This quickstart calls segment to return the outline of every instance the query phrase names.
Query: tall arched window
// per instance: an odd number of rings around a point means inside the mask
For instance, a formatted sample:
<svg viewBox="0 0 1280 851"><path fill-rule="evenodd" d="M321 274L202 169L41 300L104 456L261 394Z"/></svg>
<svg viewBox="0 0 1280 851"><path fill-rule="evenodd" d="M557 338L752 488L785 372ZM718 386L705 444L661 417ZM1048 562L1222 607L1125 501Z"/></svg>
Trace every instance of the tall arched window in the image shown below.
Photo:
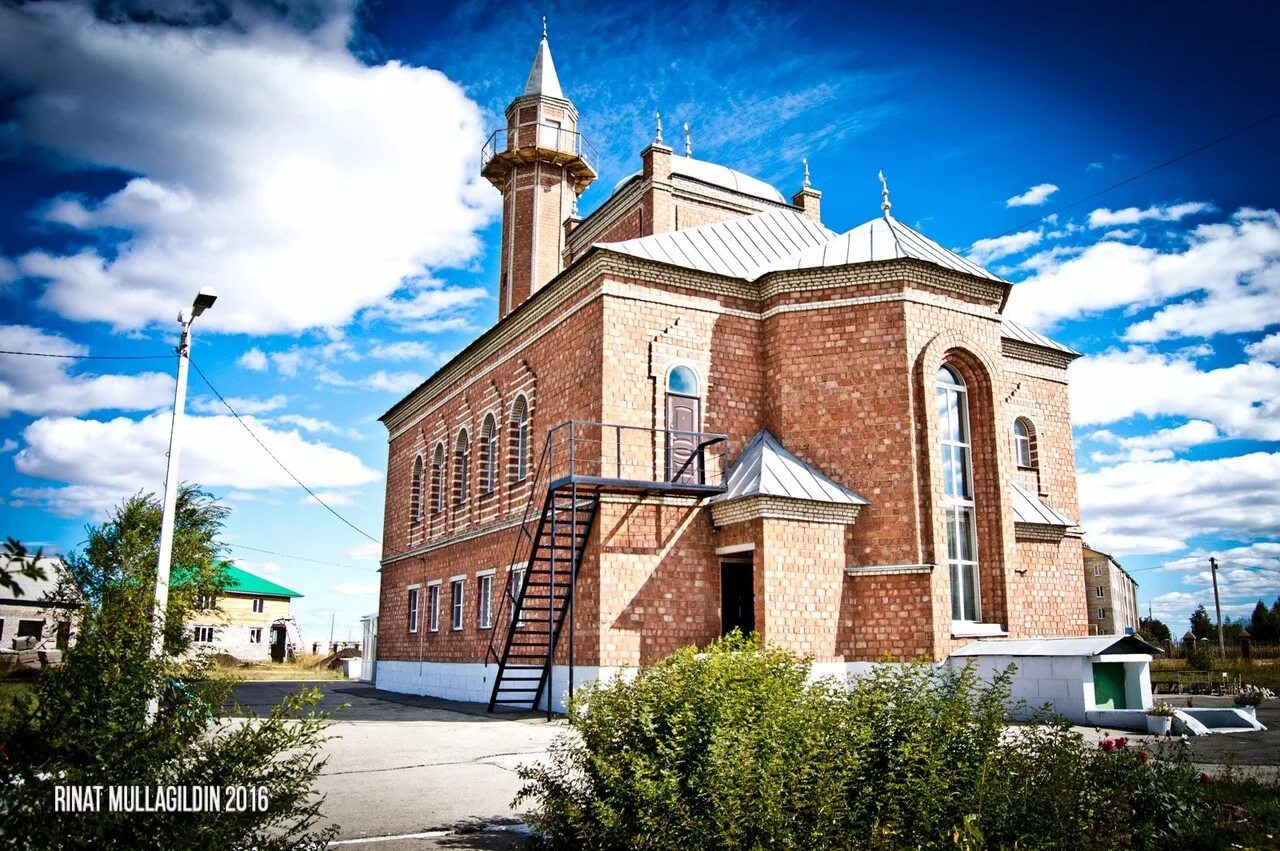
<svg viewBox="0 0 1280 851"><path fill-rule="evenodd" d="M981 615L975 523L976 507L973 488L972 455L967 388L962 378L951 368L944 366L939 369L937 376L937 407L940 431L940 455L943 484L943 503L947 533L947 559L950 575L953 621L980 621Z"/></svg>
<svg viewBox="0 0 1280 851"><path fill-rule="evenodd" d="M445 452L443 443L437 443L433 456L431 471L432 505L433 513L443 512L445 506L444 481Z"/></svg>
<svg viewBox="0 0 1280 851"><path fill-rule="evenodd" d="M468 490L469 458L469 435L467 429L463 428L459 432L455 446L454 469L454 503L460 505L466 502Z"/></svg>
<svg viewBox="0 0 1280 851"><path fill-rule="evenodd" d="M493 415L489 414L484 419L480 435L481 445L481 485L484 493L491 493L497 488L498 444L496 421Z"/></svg>
<svg viewBox="0 0 1280 851"><path fill-rule="evenodd" d="M511 463L510 473L513 482L523 481L528 476L529 456L529 418L528 403L525 396L519 395L514 402L510 418Z"/></svg>
<svg viewBox="0 0 1280 851"><path fill-rule="evenodd" d="M1034 468L1036 464L1035 441L1035 432L1034 427L1026 417L1020 417L1014 420L1014 442L1016 463L1018 467L1027 468Z"/></svg>
<svg viewBox="0 0 1280 851"><path fill-rule="evenodd" d="M422 518L422 497L424 470L424 463L422 455L418 454L415 458L412 470L410 500L410 518L412 523L418 523Z"/></svg>

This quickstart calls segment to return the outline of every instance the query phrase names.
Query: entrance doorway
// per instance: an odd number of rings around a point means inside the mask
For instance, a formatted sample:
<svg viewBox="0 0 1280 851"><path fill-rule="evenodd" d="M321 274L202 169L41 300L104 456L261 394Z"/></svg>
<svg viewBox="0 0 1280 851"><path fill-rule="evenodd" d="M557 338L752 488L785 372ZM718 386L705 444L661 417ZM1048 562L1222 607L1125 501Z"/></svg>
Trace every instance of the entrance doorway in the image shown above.
<svg viewBox="0 0 1280 851"><path fill-rule="evenodd" d="M697 377L689 367L677 366L668 375L666 391L667 465L667 480L672 482L703 483L702 457L698 449L701 425L701 405Z"/></svg>
<svg viewBox="0 0 1280 851"><path fill-rule="evenodd" d="M287 632L285 626L281 625L272 625L270 633L270 655L273 662L283 662L287 654Z"/></svg>
<svg viewBox="0 0 1280 851"><path fill-rule="evenodd" d="M753 562L749 556L721 560L722 622L721 635L727 635L736 628L746 635L755 631L754 594L754 579Z"/></svg>
<svg viewBox="0 0 1280 851"><path fill-rule="evenodd" d="M1127 709L1125 667L1123 663L1093 663L1093 672L1095 699L1095 705L1100 709Z"/></svg>

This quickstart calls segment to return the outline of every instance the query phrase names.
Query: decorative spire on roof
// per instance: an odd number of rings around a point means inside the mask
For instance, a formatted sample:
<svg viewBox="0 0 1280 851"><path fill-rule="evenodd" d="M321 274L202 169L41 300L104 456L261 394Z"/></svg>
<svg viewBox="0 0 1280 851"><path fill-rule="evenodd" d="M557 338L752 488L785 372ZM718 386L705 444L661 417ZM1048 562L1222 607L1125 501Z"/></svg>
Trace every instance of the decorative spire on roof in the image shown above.
<svg viewBox="0 0 1280 851"><path fill-rule="evenodd" d="M542 37L524 91L524 96L539 95L561 99L565 99L552 58L547 37L546 20L544 15Z"/></svg>
<svg viewBox="0 0 1280 851"><path fill-rule="evenodd" d="M654 140L654 144L659 145L663 144L662 127L662 123L660 111L655 112L656 120L656 131Z"/></svg>
<svg viewBox="0 0 1280 851"><path fill-rule="evenodd" d="M807 157L802 157L802 161L804 172L802 188L809 189L811 185L809 166Z"/></svg>
<svg viewBox="0 0 1280 851"><path fill-rule="evenodd" d="M692 157L692 148L690 126L688 122L685 122L683 127L685 136L685 146L684 155L687 157Z"/></svg>
<svg viewBox="0 0 1280 851"><path fill-rule="evenodd" d="M885 216L889 215L892 206L889 197L889 190L887 184L887 180L882 170L879 170L878 177L882 185L882 200L881 207Z"/></svg>

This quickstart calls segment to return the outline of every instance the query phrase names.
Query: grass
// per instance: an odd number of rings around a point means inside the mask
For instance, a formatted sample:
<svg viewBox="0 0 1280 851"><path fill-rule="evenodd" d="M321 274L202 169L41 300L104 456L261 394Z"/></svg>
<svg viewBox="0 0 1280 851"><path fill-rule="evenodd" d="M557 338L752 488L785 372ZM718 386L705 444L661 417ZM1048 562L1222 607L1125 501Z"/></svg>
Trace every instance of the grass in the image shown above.
<svg viewBox="0 0 1280 851"><path fill-rule="evenodd" d="M320 664L328 657L317 655L306 654L295 659L280 663L267 662L238 665L218 665L217 670L222 673L245 680L271 681L345 680L341 667L334 671Z"/></svg>
<svg viewBox="0 0 1280 851"><path fill-rule="evenodd" d="M18 696L31 694L33 690L31 681L25 679L2 679L0 683L0 711L6 711Z"/></svg>
<svg viewBox="0 0 1280 851"><path fill-rule="evenodd" d="M1239 659L1214 660L1212 671L1208 673L1190 670L1185 659L1161 659L1151 662L1151 673L1153 682L1200 684L1209 679L1215 682L1222 679L1222 672L1228 674L1227 681L1234 681L1238 678L1242 684L1265 687L1280 694L1280 666L1273 660L1261 660L1247 661Z"/></svg>

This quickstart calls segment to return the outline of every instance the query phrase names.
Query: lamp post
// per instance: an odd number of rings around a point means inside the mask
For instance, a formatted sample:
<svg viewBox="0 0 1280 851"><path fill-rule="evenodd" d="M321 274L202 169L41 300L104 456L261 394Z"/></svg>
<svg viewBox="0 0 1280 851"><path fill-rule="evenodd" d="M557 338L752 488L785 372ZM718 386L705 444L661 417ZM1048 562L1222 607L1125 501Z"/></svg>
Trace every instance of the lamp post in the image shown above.
<svg viewBox="0 0 1280 851"><path fill-rule="evenodd" d="M212 289L201 288L191 307L182 309L176 318L183 328L177 349L178 359L177 377L165 481L165 487L155 589L155 606L151 656L156 659L162 655L171 566L178 482L178 463L180 451L180 425L183 420L188 372L191 325L195 319L212 306L218 297ZM159 707L159 694L150 697L147 709L147 722L154 719Z"/></svg>

